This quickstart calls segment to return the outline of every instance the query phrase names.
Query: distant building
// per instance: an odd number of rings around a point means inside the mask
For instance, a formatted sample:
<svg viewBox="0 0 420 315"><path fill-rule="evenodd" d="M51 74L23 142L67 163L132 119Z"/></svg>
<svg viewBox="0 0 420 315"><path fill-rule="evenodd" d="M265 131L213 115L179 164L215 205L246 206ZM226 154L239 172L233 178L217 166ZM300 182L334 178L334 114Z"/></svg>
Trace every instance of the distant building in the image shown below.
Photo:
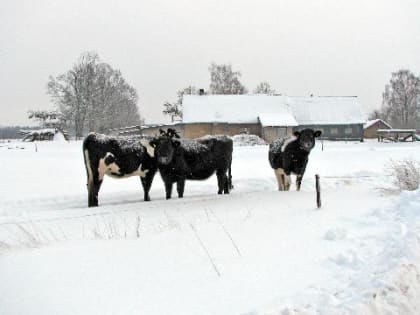
<svg viewBox="0 0 420 315"><path fill-rule="evenodd" d="M182 137L189 138L195 138L207 135L224 134L232 136L245 133L257 135L266 141L270 142L280 137L292 135L293 131L310 128L323 131L321 138L333 140L356 140L363 141L363 125L365 121L357 97L329 96L320 96L300 97L280 95L203 95L184 95L183 102L183 121L170 124L136 126L114 130L121 135L137 134L152 135L159 135L159 129L173 128L177 130Z"/></svg>
<svg viewBox="0 0 420 315"><path fill-rule="evenodd" d="M381 119L375 119L373 120L367 121L364 125L364 137L367 138L376 138L378 137L377 132L378 129L392 129L391 125L390 125Z"/></svg>
<svg viewBox="0 0 420 315"><path fill-rule="evenodd" d="M184 136L187 138L194 138L209 134L224 134L232 136L243 133L255 134L263 138L267 141L271 141L279 137L292 134L293 128L298 125L284 96L250 95L185 95L183 101L183 122Z"/></svg>
<svg viewBox="0 0 420 315"><path fill-rule="evenodd" d="M362 112L361 107L356 96L316 96L304 97L294 96L287 98L293 113L299 125L296 129L312 128L313 129L321 130L322 134L321 138L331 140L356 140L363 141L363 125L366 120Z"/></svg>
<svg viewBox="0 0 420 315"><path fill-rule="evenodd" d="M185 95L183 102L183 121L184 137L193 138L209 134L224 134L233 135L245 132L258 135L269 142L281 136L291 135L293 131L307 128L320 129L323 133L322 138L333 140L363 140L363 125L365 121L357 97L327 96L298 97L279 95L270 96L266 95Z"/></svg>
<svg viewBox="0 0 420 315"><path fill-rule="evenodd" d="M52 141L67 140L68 142L69 138L68 133L60 128L46 128L42 129L28 130L23 130L19 131L19 134L23 136L21 141L26 141L30 142L37 141Z"/></svg>

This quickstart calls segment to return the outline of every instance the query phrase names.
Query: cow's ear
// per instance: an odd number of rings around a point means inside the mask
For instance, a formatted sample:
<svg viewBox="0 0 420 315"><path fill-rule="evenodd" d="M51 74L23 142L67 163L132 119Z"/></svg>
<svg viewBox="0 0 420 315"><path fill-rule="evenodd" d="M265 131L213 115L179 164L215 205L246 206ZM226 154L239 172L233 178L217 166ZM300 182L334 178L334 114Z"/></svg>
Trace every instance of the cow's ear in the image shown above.
<svg viewBox="0 0 420 315"><path fill-rule="evenodd" d="M179 143L181 142L177 140L173 140L173 143L174 147L179 147L181 143Z"/></svg>
<svg viewBox="0 0 420 315"><path fill-rule="evenodd" d="M322 133L322 131L320 130L318 130L314 132L314 137L320 137Z"/></svg>
<svg viewBox="0 0 420 315"><path fill-rule="evenodd" d="M153 139L149 141L150 147L151 145L154 149L156 147L157 143L157 139Z"/></svg>
<svg viewBox="0 0 420 315"><path fill-rule="evenodd" d="M300 132L299 131L295 131L294 134L294 136L299 137L300 136Z"/></svg>

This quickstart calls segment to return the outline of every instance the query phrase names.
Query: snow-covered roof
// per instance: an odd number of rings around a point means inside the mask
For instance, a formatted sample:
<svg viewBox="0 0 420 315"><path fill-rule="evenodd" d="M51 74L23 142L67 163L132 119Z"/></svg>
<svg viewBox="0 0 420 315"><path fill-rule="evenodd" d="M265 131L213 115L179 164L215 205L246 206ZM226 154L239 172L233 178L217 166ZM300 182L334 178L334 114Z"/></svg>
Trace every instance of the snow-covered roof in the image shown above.
<svg viewBox="0 0 420 315"><path fill-rule="evenodd" d="M341 124L362 124L366 121L357 98L358 97L334 96L315 96L307 97L276 95L185 95L183 101L183 123L258 123L259 120L263 126L283 126Z"/></svg>
<svg viewBox="0 0 420 315"><path fill-rule="evenodd" d="M364 129L366 129L372 126L378 122L381 121L383 124L391 129L392 128L391 125L390 125L381 119L373 119L375 120L370 120L365 123L364 125Z"/></svg>
<svg viewBox="0 0 420 315"><path fill-rule="evenodd" d="M183 101L183 123L210 123L214 122L237 123L259 123L258 117L264 113L280 113L291 114L290 109L285 100L285 96L251 95L204 95L200 96L194 95L185 95Z"/></svg>
<svg viewBox="0 0 420 315"><path fill-rule="evenodd" d="M259 114L259 118L260 122L263 127L274 126L298 126L298 124L295 118L291 112L285 112L283 113L267 113Z"/></svg>
<svg viewBox="0 0 420 315"><path fill-rule="evenodd" d="M352 96L348 97L344 96L312 96L308 97L288 96L287 100L299 125L320 125L343 124L363 124L366 120L362 112L361 107L356 96Z"/></svg>

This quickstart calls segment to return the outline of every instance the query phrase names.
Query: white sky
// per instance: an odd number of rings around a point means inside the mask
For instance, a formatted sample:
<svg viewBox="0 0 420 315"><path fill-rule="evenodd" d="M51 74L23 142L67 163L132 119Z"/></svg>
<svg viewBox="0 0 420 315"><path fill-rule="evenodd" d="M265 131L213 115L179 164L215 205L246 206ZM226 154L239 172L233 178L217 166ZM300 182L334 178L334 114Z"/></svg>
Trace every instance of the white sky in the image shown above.
<svg viewBox="0 0 420 315"><path fill-rule="evenodd" d="M163 101L176 100L176 91L190 84L207 89L209 85L208 68L211 62L232 64L233 69L242 71L242 81L250 91L261 81L268 80L277 91L292 95L358 95L367 112L380 105L382 93L391 73L401 68L407 68L420 76L420 0L414 0L317 0L261 0L257 1L239 0L149 0L112 1L96 0L0 0L0 125L29 124L26 113L30 109L53 108L45 89L49 75L56 76L70 69L83 51L97 51L102 60L121 70L128 83L136 88L140 98L139 107L147 123L167 121L161 114Z"/></svg>

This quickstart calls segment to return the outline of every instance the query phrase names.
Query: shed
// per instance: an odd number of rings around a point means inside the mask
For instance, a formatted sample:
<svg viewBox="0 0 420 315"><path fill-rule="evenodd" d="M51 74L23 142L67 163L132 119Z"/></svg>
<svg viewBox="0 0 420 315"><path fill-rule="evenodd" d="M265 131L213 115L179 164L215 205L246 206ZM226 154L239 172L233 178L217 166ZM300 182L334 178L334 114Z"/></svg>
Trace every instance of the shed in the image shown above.
<svg viewBox="0 0 420 315"><path fill-rule="evenodd" d="M388 124L388 123L381 119L373 119L375 120L370 120L365 123L364 126L364 137L367 138L377 138L378 136L377 131L380 129L392 129L392 126Z"/></svg>

